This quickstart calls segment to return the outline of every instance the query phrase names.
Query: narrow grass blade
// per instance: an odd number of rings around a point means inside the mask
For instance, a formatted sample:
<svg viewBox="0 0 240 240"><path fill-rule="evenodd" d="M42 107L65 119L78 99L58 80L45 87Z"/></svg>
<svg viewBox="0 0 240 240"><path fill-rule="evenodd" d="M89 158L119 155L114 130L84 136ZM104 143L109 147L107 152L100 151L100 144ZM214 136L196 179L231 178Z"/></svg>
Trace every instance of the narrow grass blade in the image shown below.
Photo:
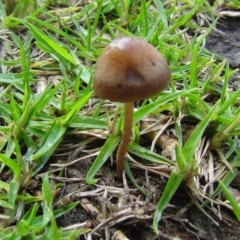
<svg viewBox="0 0 240 240"><path fill-rule="evenodd" d="M188 93L195 91L197 90L195 89L188 89L190 90L181 91L169 94L167 94L158 98L157 100L143 107L142 107L134 113L134 124L138 122L145 116L152 112L153 112L162 105L172 100L177 98L178 97L183 96Z"/></svg>
<svg viewBox="0 0 240 240"><path fill-rule="evenodd" d="M16 176L20 176L21 172L21 168L16 162L2 154L0 154L0 162L1 162L7 166L13 171L15 177Z"/></svg>
<svg viewBox="0 0 240 240"><path fill-rule="evenodd" d="M239 89L235 92L231 93L230 97L228 98L230 99L225 100L223 104L221 105L217 111L217 113L219 116L223 114L227 109L232 107L232 106L236 101L237 99L240 95L240 89Z"/></svg>
<svg viewBox="0 0 240 240"><path fill-rule="evenodd" d="M141 0L141 13L140 13L143 19L144 27L143 25L144 31L144 36L147 37L149 32L149 29L148 24L149 26L148 17L147 5L149 5L146 2L146 0Z"/></svg>
<svg viewBox="0 0 240 240"><path fill-rule="evenodd" d="M94 179L93 178L97 172L109 157L113 152L120 141L120 137L115 135L113 132L108 138L101 150L99 154L93 163L91 167L86 176L86 181L88 184L92 184L96 183L96 180Z"/></svg>
<svg viewBox="0 0 240 240"><path fill-rule="evenodd" d="M154 2L156 5L157 6L157 10L161 19L161 20L164 24L164 28L167 29L168 27L168 21L165 11L165 9L164 9L162 1L158 0L154 0Z"/></svg>
<svg viewBox="0 0 240 240"><path fill-rule="evenodd" d="M38 159L48 152L53 148L55 148L56 143L58 143L61 139L66 130L66 127L62 126L61 122L57 122L57 123L53 125L52 129L49 130L49 134L48 134L46 139L42 147L34 154L32 159L34 160Z"/></svg>
<svg viewBox="0 0 240 240"><path fill-rule="evenodd" d="M224 193L226 197L230 203L233 209L233 211L239 222L240 222L240 207L238 203L235 198L227 187L223 182L219 180L219 185L222 190Z"/></svg>
<svg viewBox="0 0 240 240"><path fill-rule="evenodd" d="M177 168L177 172L181 174L185 174L183 173L187 170L188 166L187 160L184 156L182 152L182 149L177 143L175 149L176 154Z"/></svg>
<svg viewBox="0 0 240 240"><path fill-rule="evenodd" d="M206 116L199 124L192 133L190 137L189 137L182 150L182 153L184 157L190 161L193 159L194 153L196 148L200 141L205 130L215 113L218 106L218 104L216 104L208 113Z"/></svg>
<svg viewBox="0 0 240 240"><path fill-rule="evenodd" d="M46 174L42 179L42 190L44 202L44 205L49 207L50 208L51 208L53 200L52 191L52 189L50 185L49 180L48 174Z"/></svg>
<svg viewBox="0 0 240 240"><path fill-rule="evenodd" d="M193 16L200 7L204 4L205 0L200 0L200 1L196 3L192 9L185 14L184 14L178 19L177 20L174 24L167 29L167 32L170 34L174 34L174 31L188 22Z"/></svg>
<svg viewBox="0 0 240 240"><path fill-rule="evenodd" d="M92 92L89 92L89 93L82 97L74 103L74 105L72 106L70 111L63 117L62 121L62 125L67 125L79 110L84 106L91 96L92 94Z"/></svg>
<svg viewBox="0 0 240 240"><path fill-rule="evenodd" d="M62 238L62 231L59 231L56 223L56 220L53 214L52 213L51 220L51 224L50 229L52 238L50 239L55 240L63 239Z"/></svg>
<svg viewBox="0 0 240 240"><path fill-rule="evenodd" d="M32 176L34 176L44 167L46 163L52 155L55 150L58 146L62 138L59 138L58 141L55 141L55 144L50 147L52 148L48 150L50 151L48 151L42 156L40 160L38 160L36 166L35 164L32 170Z"/></svg>
<svg viewBox="0 0 240 240"><path fill-rule="evenodd" d="M65 214L76 207L79 203L78 202L74 202L70 204L54 211L53 211L55 218L57 218ZM36 217L32 219L31 224L28 226L30 226L32 230L37 230L40 228L37 226L40 226L42 221L43 221L43 215L39 216L36 216Z"/></svg>
<svg viewBox="0 0 240 240"><path fill-rule="evenodd" d="M174 171L172 171L167 184L161 197L154 214L153 228L155 233L157 234L158 232L158 224L161 218L163 210L164 210L181 183L184 177L184 175L179 174Z"/></svg>
<svg viewBox="0 0 240 240"><path fill-rule="evenodd" d="M131 170L129 166L128 161L125 161L125 171L128 177L129 177L133 184L139 191L143 196L146 196L147 194L137 183L135 180L135 179L132 174Z"/></svg>
<svg viewBox="0 0 240 240"><path fill-rule="evenodd" d="M90 129L106 129L107 131L108 127L106 121L107 120L103 120L91 117L85 116L79 116L77 115L72 118L69 123L69 127L73 128Z"/></svg>
<svg viewBox="0 0 240 240"><path fill-rule="evenodd" d="M38 159L36 166L35 164L32 170L32 176L36 175L42 168L46 163L53 153L58 146L66 130L66 127L62 126L61 122L57 122L59 123L53 124L52 128L48 131L44 140L41 148L33 155L32 160L36 160Z"/></svg>
<svg viewBox="0 0 240 240"><path fill-rule="evenodd" d="M13 209L14 207L12 205L5 201L0 199L0 207L8 209Z"/></svg>
<svg viewBox="0 0 240 240"><path fill-rule="evenodd" d="M53 54L59 61L67 63L71 63L74 66L76 66L76 63L74 59L67 49L68 49L67 46L62 43L60 44L53 40L53 38L52 38L47 35L41 30L29 22L25 20L15 19L15 20L19 21L23 24L28 27L31 32L33 37L38 41L36 42L39 48L40 48L48 53Z"/></svg>
<svg viewBox="0 0 240 240"><path fill-rule="evenodd" d="M73 202L59 209L55 210L54 209L54 214L55 218L57 218L65 214L75 208L75 207L80 203L76 201L74 202Z"/></svg>
<svg viewBox="0 0 240 240"><path fill-rule="evenodd" d="M20 181L19 179L15 180L13 179L10 183L8 195L8 200L9 204L13 206L13 208L9 210L10 219L13 220L15 211L14 212L15 207L15 203L17 196L20 186Z"/></svg>
<svg viewBox="0 0 240 240"><path fill-rule="evenodd" d="M228 171L228 172L221 180L223 184L228 186L232 181L237 174L239 169L235 168L234 167L233 172L232 171ZM222 191L221 187L219 186L221 185L219 185L214 192L210 197L210 199L213 199L217 197ZM201 207L203 207L207 205L210 201L211 200L208 200L204 201L201 205Z"/></svg>
<svg viewBox="0 0 240 240"><path fill-rule="evenodd" d="M52 25L46 22L34 17L28 17L27 19L35 22L39 25L43 27L47 28L47 29L52 31L63 37L63 38L68 40L69 42L70 43L77 47L80 51L85 52L86 50L86 48L76 40L68 34L60 29L59 29Z"/></svg>
<svg viewBox="0 0 240 240"><path fill-rule="evenodd" d="M0 189L2 189L6 191L7 193L9 190L9 183L3 182L5 181L0 181ZM6 166L3 164L2 164L2 165ZM0 195L1 197L1 193Z"/></svg>
<svg viewBox="0 0 240 240"><path fill-rule="evenodd" d="M24 216L23 218L26 222L27 220L28 225L30 225L35 218L37 214L37 212L39 208L40 205L39 205L36 201L33 205L27 212Z"/></svg>
<svg viewBox="0 0 240 240"><path fill-rule="evenodd" d="M18 105L14 98L13 94L11 94L10 97L10 105L11 115L15 123L17 123L19 119L20 115L20 110Z"/></svg>
<svg viewBox="0 0 240 240"><path fill-rule="evenodd" d="M174 163L168 159L143 147L131 141L128 147L128 152L129 152L145 160L149 160L150 162L161 163L165 163L169 164L174 165Z"/></svg>

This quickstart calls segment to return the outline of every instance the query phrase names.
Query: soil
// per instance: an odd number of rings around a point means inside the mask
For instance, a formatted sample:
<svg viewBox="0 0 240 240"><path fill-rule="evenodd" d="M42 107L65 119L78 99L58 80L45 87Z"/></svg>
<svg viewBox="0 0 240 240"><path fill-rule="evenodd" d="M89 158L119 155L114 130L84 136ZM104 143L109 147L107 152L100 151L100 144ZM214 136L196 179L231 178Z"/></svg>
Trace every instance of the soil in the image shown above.
<svg viewBox="0 0 240 240"><path fill-rule="evenodd" d="M213 30L206 40L206 48L213 53L220 56L224 58L228 61L231 68L231 69L240 69L240 22L240 18L227 18L223 19L220 19L217 28L218 32ZM232 76L229 83L233 90L235 90L239 89L240 83L240 70L236 73L236 74Z"/></svg>
<svg viewBox="0 0 240 240"><path fill-rule="evenodd" d="M206 40L206 48L210 51L225 58L229 62L232 69L240 68L240 19L238 18L228 18L224 19L220 19L216 29L220 31L215 31L213 30Z"/></svg>
<svg viewBox="0 0 240 240"><path fill-rule="evenodd" d="M115 166L105 165L102 171L98 176L100 187L86 185L84 181L73 183L66 183L66 187L59 193L59 199L63 202L79 201L81 203L67 214L58 219L58 225L65 227L73 224L86 222L86 226L96 229L92 233L90 239L118 239L145 240L149 239L184 240L204 239L209 240L235 240L239 239L240 233L240 225L231 211L223 207L219 208L217 212L210 207L204 207L205 213L193 203L192 199L187 195L185 189L179 189L177 193L171 201L169 206L165 210L159 225L160 231L159 235L154 234L152 228L152 218L157 201L162 190L166 183L166 179L162 178L153 174L149 174L149 185L146 181L144 170L139 174L139 170L133 171L140 185L151 188L150 195L147 199L135 190L135 188L128 180L124 187L108 172L114 172ZM234 18L221 18L217 26L217 31L213 30L206 40L206 48L210 51L226 59L229 63L232 69L240 68L240 19ZM77 178L83 178L87 171L86 166L91 167L91 159L87 162L76 164L70 168L66 169L66 175L71 175ZM230 79L230 84L233 89L238 89L240 84L240 74L239 71ZM87 235L83 235L80 239L87 239ZM122 205L130 207L123 210ZM63 201L60 196L66 196Z"/></svg>

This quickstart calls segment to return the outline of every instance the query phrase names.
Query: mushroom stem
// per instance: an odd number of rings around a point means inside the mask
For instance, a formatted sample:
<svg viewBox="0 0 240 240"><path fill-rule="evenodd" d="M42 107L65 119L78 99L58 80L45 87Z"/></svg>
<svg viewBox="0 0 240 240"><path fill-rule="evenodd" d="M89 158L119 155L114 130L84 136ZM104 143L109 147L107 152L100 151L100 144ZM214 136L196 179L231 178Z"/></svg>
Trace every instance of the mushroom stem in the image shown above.
<svg viewBox="0 0 240 240"><path fill-rule="evenodd" d="M124 160L128 147L129 141L130 143L132 129L133 119L133 103L131 102L126 102L124 105L124 125L122 137L121 142L118 149L116 159L117 171L117 175L118 179L122 179L122 175L124 168Z"/></svg>

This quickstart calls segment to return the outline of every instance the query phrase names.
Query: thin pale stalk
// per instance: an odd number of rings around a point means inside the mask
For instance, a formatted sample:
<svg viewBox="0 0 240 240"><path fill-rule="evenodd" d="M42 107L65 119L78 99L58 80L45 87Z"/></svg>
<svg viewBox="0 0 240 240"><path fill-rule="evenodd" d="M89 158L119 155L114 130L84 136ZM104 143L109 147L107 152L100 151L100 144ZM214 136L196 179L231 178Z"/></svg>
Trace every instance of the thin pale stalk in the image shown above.
<svg viewBox="0 0 240 240"><path fill-rule="evenodd" d="M122 175L124 168L124 159L127 152L129 141L130 143L132 129L133 117L133 103L131 102L126 102L124 106L124 125L122 137L121 142L118 149L117 154L116 160L117 170L117 175L118 179L122 179Z"/></svg>

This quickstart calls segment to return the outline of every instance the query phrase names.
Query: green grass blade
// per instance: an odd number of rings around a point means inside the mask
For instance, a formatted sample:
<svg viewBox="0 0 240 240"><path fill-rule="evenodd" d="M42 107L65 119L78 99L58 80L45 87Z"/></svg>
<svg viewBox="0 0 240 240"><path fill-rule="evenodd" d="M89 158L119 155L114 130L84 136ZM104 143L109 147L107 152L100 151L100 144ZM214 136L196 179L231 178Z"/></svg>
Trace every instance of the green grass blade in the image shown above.
<svg viewBox="0 0 240 240"><path fill-rule="evenodd" d="M70 63L74 66L76 66L77 65L74 59L71 54L70 54L67 46L62 43L59 43L51 37L47 35L41 30L29 22L25 20L25 21L17 19L17 21L19 21L23 24L27 26L31 32L33 37L35 38L37 42L36 43L38 46L39 47L48 53L52 54L60 61L66 63Z"/></svg>
<svg viewBox="0 0 240 240"><path fill-rule="evenodd" d="M139 186L136 181L132 174L131 170L129 166L128 161L125 161L125 171L128 177L129 177L133 184L139 191L143 196L147 196L147 193L142 189L143 188Z"/></svg>
<svg viewBox="0 0 240 240"><path fill-rule="evenodd" d="M27 19L35 22L39 25L58 34L69 41L69 43L73 44L75 46L81 51L85 52L86 50L86 48L75 39L65 32L46 22L34 17L28 17Z"/></svg>
<svg viewBox="0 0 240 240"><path fill-rule="evenodd" d="M15 212L14 210L15 208L15 203L17 196L20 186L20 181L18 178L17 180L13 179L10 183L8 195L8 200L9 204L13 206L13 208L9 210L10 219L13 220Z"/></svg>
<svg viewBox="0 0 240 240"><path fill-rule="evenodd" d="M13 210L14 206L13 206L7 202L3 200L0 199L0 207Z"/></svg>
<svg viewBox="0 0 240 240"><path fill-rule="evenodd" d="M188 158L188 161L191 161L193 158L194 153L196 148L199 143L204 132L209 123L216 112L216 110L218 106L218 104L216 104L208 113L206 116L199 124L192 133L190 137L189 137L182 150L182 153L187 160Z"/></svg>
<svg viewBox="0 0 240 240"><path fill-rule="evenodd" d="M235 177L237 175L238 171L235 167L233 170L233 173L232 171L228 171L226 175L221 179L222 183L228 186L232 181ZM213 199L217 197L222 191L221 187L219 186L221 185L219 185L210 197L210 199ZM207 205L210 201L211 200L208 200L204 201L201 205L201 207L203 207Z"/></svg>
<svg viewBox="0 0 240 240"><path fill-rule="evenodd" d="M15 177L16 176L20 176L21 172L21 168L16 162L11 159L7 157L3 154L0 154L0 162L1 162L7 166L13 171Z"/></svg>
<svg viewBox="0 0 240 240"><path fill-rule="evenodd" d="M97 180L93 179L95 175L97 172L109 157L113 152L120 141L120 137L115 135L113 132L108 138L101 150L99 154L93 163L91 167L86 176L86 182L89 184L93 184L97 182L95 181Z"/></svg>
<svg viewBox="0 0 240 240"><path fill-rule="evenodd" d="M42 147L33 155L32 159L34 160L38 159L48 152L54 149L55 149L56 143L57 143L62 139L64 132L65 134L66 128L67 127L62 126L61 122L56 122L58 123L54 124L52 128L49 132L49 134Z"/></svg>
<svg viewBox="0 0 240 240"><path fill-rule="evenodd" d="M137 144L131 141L128 147L128 152L129 152L145 160L147 160L151 162L158 163L164 163L173 165L174 163L170 160L156 153L152 152L152 151Z"/></svg>
<svg viewBox="0 0 240 240"><path fill-rule="evenodd" d="M55 217L56 218L57 218L65 214L76 207L79 203L78 202L74 202L70 204L69 203L66 207L65 205L64 207L53 211L53 213ZM42 215L40 216L36 216L33 220L29 226L31 229L32 230L39 230L41 228L44 216Z"/></svg>
<svg viewBox="0 0 240 240"><path fill-rule="evenodd" d="M44 205L49 207L50 208L51 208L53 200L52 191L52 187L50 186L48 174L46 174L42 179L42 190L44 202Z"/></svg>
<svg viewBox="0 0 240 240"><path fill-rule="evenodd" d="M69 127L73 128L90 129L106 129L107 131L108 127L106 121L104 120L99 119L91 117L85 116L75 116L70 120L69 125Z"/></svg>
<svg viewBox="0 0 240 240"><path fill-rule="evenodd" d="M50 226L51 234L52 238L50 239L57 240L62 239L62 231L59 231L58 227L56 223L56 220L53 214L52 213L51 220L51 228Z"/></svg>
<svg viewBox="0 0 240 240"><path fill-rule="evenodd" d="M141 15L143 19L143 25L144 33L144 37L147 37L148 36L149 28L147 9L147 5L148 5L145 0L141 0Z"/></svg>
<svg viewBox="0 0 240 240"><path fill-rule="evenodd" d="M167 184L161 197L159 203L158 201L157 207L154 214L153 228L155 233L157 234L158 232L158 224L161 218L163 210L164 210L171 199L173 195L174 195L182 181L184 177L184 176L179 174L174 171L172 171Z"/></svg>
<svg viewBox="0 0 240 240"><path fill-rule="evenodd" d="M37 214L37 212L39 208L40 205L39 205L36 201L33 205L27 212L24 216L23 218L26 222L27 220L28 225L30 225L35 218Z"/></svg>
<svg viewBox="0 0 240 240"><path fill-rule="evenodd" d="M167 29L167 31L170 35L170 33L174 34L174 31L180 27L186 24L193 16L200 7L204 4L205 0L202 0L200 1L195 4L194 5L191 10L184 14L178 19L177 19L175 23Z"/></svg>
<svg viewBox="0 0 240 240"><path fill-rule="evenodd" d="M221 105L217 111L218 116L219 115L222 115L227 109L232 107L232 106L236 101L237 99L240 95L240 90L239 88L236 92L232 93L228 99L224 101L222 105Z"/></svg>
<svg viewBox="0 0 240 240"><path fill-rule="evenodd" d="M75 115L86 103L92 95L92 92L89 92L89 93L82 97L74 103L74 105L72 106L70 111L63 117L62 121L62 125L64 125L68 124Z"/></svg>
<svg viewBox="0 0 240 240"><path fill-rule="evenodd" d="M176 93L167 94L163 96L161 96L155 101L143 107L142 107L134 113L134 124L135 124L141 120L142 118L150 113L155 111L160 106L168 102L177 98L178 97L183 96L188 93L195 91L197 90L195 89L188 89L190 90L175 92Z"/></svg>
<svg viewBox="0 0 240 240"><path fill-rule="evenodd" d="M239 222L240 222L240 207L236 199L232 194L225 184L221 181L219 179L219 185L220 187L224 193L226 197L230 203L233 209L233 211Z"/></svg>
<svg viewBox="0 0 240 240"><path fill-rule="evenodd" d="M168 27L168 20L166 15L165 10L163 6L163 4L161 0L154 0L155 5L157 6L157 10L161 19L161 20L164 24L164 28L167 29Z"/></svg>

